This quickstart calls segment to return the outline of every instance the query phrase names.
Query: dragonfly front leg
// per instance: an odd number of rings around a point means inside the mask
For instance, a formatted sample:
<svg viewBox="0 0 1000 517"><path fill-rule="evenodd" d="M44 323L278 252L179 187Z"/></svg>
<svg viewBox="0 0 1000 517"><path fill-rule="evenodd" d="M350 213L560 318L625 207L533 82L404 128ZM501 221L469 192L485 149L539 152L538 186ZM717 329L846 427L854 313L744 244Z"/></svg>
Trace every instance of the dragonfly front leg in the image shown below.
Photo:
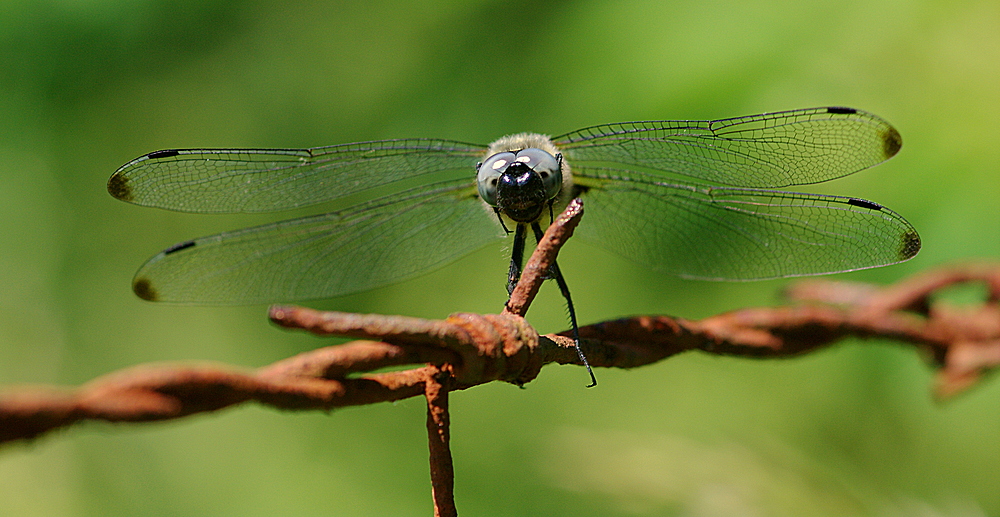
<svg viewBox="0 0 1000 517"><path fill-rule="evenodd" d="M582 365L585 366L591 378L591 384L586 387L593 387L597 385L597 381L592 369L580 346L579 329L575 309L571 297L568 286L560 270L556 261L553 261L549 271L550 277L555 279L566 302L570 319L575 347ZM540 242L543 236L543 232L537 222L531 224L537 242Z"/></svg>
<svg viewBox="0 0 1000 517"><path fill-rule="evenodd" d="M525 224L518 222L515 232L511 258L509 270L507 286L508 294L512 294L520 278L522 266L526 235Z"/></svg>

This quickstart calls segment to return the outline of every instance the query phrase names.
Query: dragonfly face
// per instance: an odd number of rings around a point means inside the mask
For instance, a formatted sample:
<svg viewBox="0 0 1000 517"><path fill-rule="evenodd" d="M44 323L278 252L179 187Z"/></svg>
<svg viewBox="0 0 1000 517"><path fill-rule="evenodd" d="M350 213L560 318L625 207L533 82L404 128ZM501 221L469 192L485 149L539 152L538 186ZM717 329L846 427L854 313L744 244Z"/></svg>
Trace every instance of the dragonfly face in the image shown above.
<svg viewBox="0 0 1000 517"><path fill-rule="evenodd" d="M517 223L530 223L538 221L545 207L550 207L562 189L562 158L560 153L555 156L541 149L528 148L494 154L478 165L477 184L480 197L500 214L505 215Z"/></svg>
<svg viewBox="0 0 1000 517"><path fill-rule="evenodd" d="M904 218L880 204L857 198L796 193L773 189L828 181L875 165L893 156L902 146L898 131L874 114L848 108L813 108L709 121L645 121L594 126L551 138L529 132L502 138L488 146L436 139L387 140L305 149L196 149L156 151L124 164L108 181L109 192L118 199L146 206L201 213L277 211L331 201L329 212L215 235L177 244L152 257L136 274L132 289L144 299L176 303L251 304L334 297L391 284L444 266L505 236L501 222L481 209L484 201L515 224L529 226L542 220L548 206L559 209L575 194L585 198L587 215L575 232L576 238L604 247L652 270L690 278L744 280L833 273L895 264L915 256L921 245L916 231ZM340 199L369 191L391 193L346 206ZM481 160L475 182L469 177Z"/></svg>

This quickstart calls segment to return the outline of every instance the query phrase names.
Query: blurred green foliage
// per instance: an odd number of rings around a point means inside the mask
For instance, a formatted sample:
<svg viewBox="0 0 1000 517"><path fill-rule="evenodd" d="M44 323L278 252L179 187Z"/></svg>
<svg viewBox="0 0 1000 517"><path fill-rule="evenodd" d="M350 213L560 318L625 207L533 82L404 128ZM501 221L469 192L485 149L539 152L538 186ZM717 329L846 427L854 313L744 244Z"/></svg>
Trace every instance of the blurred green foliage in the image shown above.
<svg viewBox="0 0 1000 517"><path fill-rule="evenodd" d="M518 2L120 1L6 1L0 11L0 383L79 383L128 365L159 360L214 360L254 366L332 342L277 330L265 321L264 307L224 308L161 306L140 301L128 290L132 273L150 255L180 240L277 218L178 214L126 205L108 197L103 184L119 165L146 152L171 147L304 147L380 138L436 137L483 143L517 130L559 133L594 124L635 119L715 118L819 105L846 105L872 111L893 122L905 138L902 153L887 164L814 189L877 200L909 218L924 238L924 251L908 264L847 275L843 279L888 282L957 258L1000 256L1000 145L1000 4L992 0L948 1L732 2L644 1ZM468 515L832 515L997 515L1000 511L999 384L994 380L951 403L936 406L929 397L930 372L911 350L878 343L851 343L794 361L764 362L687 355L635 371L598 371L601 387L584 391L585 375L578 367L550 368L524 391L497 383L452 397L458 506ZM426 515L431 511L421 399L325 414L285 414L253 406L166 424L121 427L91 424L0 451L0 516L90 515ZM720 284L661 278L604 252L572 242L561 258L584 324L627 314L664 313L695 318L745 306L775 303L783 282ZM482 251L439 272L376 291L312 305L327 308L439 318L456 311L496 312L504 300L504 249ZM565 328L565 311L554 286L547 286L528 319L544 333Z"/></svg>

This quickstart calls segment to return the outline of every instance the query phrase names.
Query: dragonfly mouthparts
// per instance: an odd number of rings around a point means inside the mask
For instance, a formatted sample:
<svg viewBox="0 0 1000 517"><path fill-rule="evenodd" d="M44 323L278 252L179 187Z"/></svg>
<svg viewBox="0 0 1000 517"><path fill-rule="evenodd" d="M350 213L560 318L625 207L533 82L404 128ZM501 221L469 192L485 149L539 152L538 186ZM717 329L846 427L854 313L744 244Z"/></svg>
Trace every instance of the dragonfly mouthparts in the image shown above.
<svg viewBox="0 0 1000 517"><path fill-rule="evenodd" d="M501 174L497 186L497 207L510 218L517 222L526 223L536 221L544 209L547 199L546 190L541 176L525 164L514 163Z"/></svg>

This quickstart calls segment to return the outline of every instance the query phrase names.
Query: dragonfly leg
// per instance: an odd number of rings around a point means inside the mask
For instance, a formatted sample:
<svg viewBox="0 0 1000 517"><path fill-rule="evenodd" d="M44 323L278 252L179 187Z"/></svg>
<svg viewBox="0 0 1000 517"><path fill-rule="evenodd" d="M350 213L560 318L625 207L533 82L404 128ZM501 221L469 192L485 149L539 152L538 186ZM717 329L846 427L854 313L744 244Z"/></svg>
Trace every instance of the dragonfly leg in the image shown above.
<svg viewBox="0 0 1000 517"><path fill-rule="evenodd" d="M550 268L550 276L555 279L560 289L561 293L566 301L573 333L574 344L580 360L587 370L591 378L591 384L586 387L593 387L597 385L597 381L592 369L580 346L579 330L574 306L571 297L568 286L555 260ZM543 233L538 223L532 223L532 229L536 237L536 241L540 241L543 237ZM519 225L519 228L524 225Z"/></svg>
<svg viewBox="0 0 1000 517"><path fill-rule="evenodd" d="M494 206L494 211L502 227L506 234L510 234L512 232L507 228L502 216L501 217L501 212L499 208L495 207Z"/></svg>
<svg viewBox="0 0 1000 517"><path fill-rule="evenodd" d="M509 270L507 286L508 294L512 294L520 278L526 237L525 225L518 222L515 232L511 258Z"/></svg>

